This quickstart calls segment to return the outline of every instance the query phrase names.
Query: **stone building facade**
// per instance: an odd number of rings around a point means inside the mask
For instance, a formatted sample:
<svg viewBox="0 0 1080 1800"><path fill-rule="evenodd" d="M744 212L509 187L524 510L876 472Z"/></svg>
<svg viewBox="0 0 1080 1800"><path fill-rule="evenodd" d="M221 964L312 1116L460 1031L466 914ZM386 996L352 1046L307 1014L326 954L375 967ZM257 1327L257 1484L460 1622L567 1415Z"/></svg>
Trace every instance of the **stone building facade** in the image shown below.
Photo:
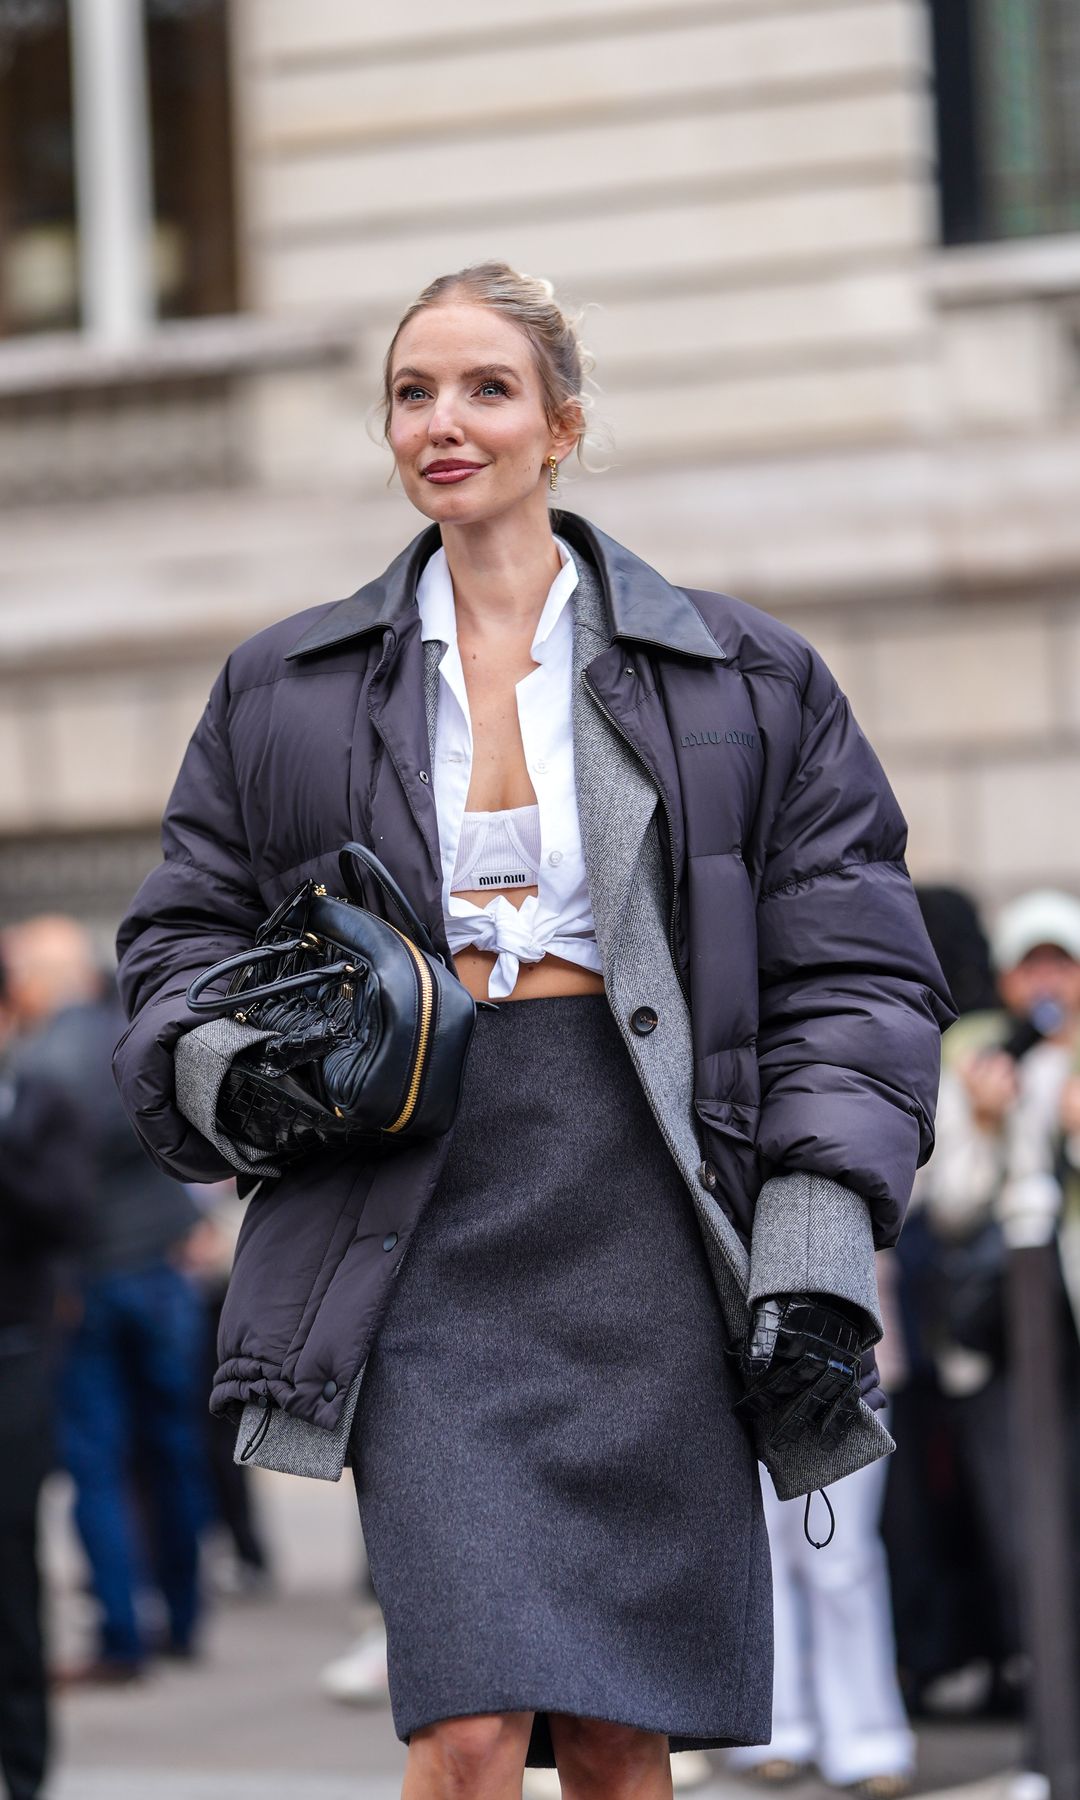
<svg viewBox="0 0 1080 1800"><path fill-rule="evenodd" d="M352 0L238 0L217 10L212 142L219 148L193 198L166 217L151 182L127 201L129 221L150 220L157 312L202 230L220 232L226 209L234 258L233 312L222 312L222 259L203 299L154 323L130 280L127 293L87 290L84 199L106 186L108 95L76 92L77 228L85 281L74 329L27 329L0 340L0 917L45 904L75 906L106 932L142 870L155 860L155 823L210 681L228 647L271 618L340 595L376 573L422 524L393 483L369 416L389 335L403 307L434 274L494 255L553 279L565 300L585 307L584 337L597 358L596 413L612 440L603 474L566 467L564 502L630 544L671 579L731 590L788 619L826 655L889 771L911 823L910 866L918 879L963 881L991 905L1034 881L1080 887L1080 213L1070 212L1080 158L1059 146L1049 171L993 119L1012 120L1031 96L999 90L1016 84L1016 34L1035 17L1060 51L1042 80L1080 68L1075 0L461 0L454 8L356 6ZM108 14L121 35L139 0L90 0L73 55ZM159 154L156 87L128 110L151 166ZM934 110L945 78L968 107L968 136L957 143L954 108ZM9 221L0 269L37 267Z"/></svg>

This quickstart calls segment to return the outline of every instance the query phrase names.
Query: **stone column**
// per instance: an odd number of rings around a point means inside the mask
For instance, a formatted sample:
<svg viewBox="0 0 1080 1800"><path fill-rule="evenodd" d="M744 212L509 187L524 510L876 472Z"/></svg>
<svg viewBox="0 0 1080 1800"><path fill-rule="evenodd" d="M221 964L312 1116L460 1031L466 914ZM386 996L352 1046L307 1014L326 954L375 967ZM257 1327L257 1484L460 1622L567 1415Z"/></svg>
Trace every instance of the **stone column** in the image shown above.
<svg viewBox="0 0 1080 1800"><path fill-rule="evenodd" d="M84 330L98 340L116 347L131 342L147 330L154 319L152 169L145 43L141 0L70 0L81 298Z"/></svg>

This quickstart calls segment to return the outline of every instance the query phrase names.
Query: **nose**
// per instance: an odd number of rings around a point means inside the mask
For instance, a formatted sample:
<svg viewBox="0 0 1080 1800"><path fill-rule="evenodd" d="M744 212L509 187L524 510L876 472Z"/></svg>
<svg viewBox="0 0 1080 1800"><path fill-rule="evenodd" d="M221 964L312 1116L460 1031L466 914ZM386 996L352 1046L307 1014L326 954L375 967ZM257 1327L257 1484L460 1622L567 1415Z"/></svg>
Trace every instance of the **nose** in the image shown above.
<svg viewBox="0 0 1080 1800"><path fill-rule="evenodd" d="M460 443L463 439L463 434L455 413L455 404L450 397L440 397L434 405L429 420L429 437L433 443L441 443L450 440Z"/></svg>

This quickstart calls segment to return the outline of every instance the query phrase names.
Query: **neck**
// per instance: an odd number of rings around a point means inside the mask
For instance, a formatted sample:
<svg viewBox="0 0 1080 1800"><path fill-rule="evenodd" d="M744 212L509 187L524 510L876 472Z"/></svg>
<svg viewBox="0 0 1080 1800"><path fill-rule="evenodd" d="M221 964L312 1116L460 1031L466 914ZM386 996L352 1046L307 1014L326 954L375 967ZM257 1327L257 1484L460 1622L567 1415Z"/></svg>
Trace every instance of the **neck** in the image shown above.
<svg viewBox="0 0 1080 1800"><path fill-rule="evenodd" d="M441 534L452 581L459 627L476 630L528 628L538 621L548 593L562 563L554 539L547 506L541 496L541 504L468 525L442 524Z"/></svg>

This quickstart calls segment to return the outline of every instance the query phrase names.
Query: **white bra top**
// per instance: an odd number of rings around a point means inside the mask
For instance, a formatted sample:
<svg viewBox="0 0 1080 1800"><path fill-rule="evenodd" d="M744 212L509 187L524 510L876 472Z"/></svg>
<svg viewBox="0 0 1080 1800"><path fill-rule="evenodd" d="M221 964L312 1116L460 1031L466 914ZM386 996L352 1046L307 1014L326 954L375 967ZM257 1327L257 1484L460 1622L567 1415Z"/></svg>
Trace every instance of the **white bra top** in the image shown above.
<svg viewBox="0 0 1080 1800"><path fill-rule="evenodd" d="M454 872L450 885L451 892L530 887L538 884L541 854L541 833L539 805L533 805L501 811L463 813Z"/></svg>
<svg viewBox="0 0 1080 1800"><path fill-rule="evenodd" d="M512 995L521 965L537 963L547 954L602 974L580 834L572 743L573 608L570 602L579 575L568 546L556 535L561 567L551 586L530 650L535 667L515 685L516 705L525 759L537 805L488 814L466 813L473 758L471 713L458 644L455 599L445 549L439 548L424 567L416 590L423 640L442 642L437 710L430 778L437 816L447 942L453 955L471 946L495 957L488 983L488 996L495 1001ZM516 904L502 889L536 886ZM465 892L481 894L488 887L492 894L480 905Z"/></svg>

